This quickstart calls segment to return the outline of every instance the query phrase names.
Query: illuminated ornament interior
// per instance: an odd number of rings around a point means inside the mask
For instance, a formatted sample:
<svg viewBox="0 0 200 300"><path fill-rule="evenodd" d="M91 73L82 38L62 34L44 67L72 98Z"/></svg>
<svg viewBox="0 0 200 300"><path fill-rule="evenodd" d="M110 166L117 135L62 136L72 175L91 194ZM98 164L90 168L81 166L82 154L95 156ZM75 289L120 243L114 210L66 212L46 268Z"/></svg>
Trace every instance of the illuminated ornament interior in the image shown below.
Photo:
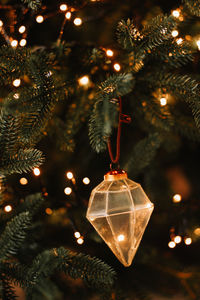
<svg viewBox="0 0 200 300"><path fill-rule="evenodd" d="M107 173L104 177L104 181L99 184L92 192L90 198L87 213L87 218L102 238L110 248L122 264L127 267L130 266L135 255L140 242L153 210L154 206L150 201L140 185L137 183L127 178L127 173L122 170L114 170Z"/></svg>

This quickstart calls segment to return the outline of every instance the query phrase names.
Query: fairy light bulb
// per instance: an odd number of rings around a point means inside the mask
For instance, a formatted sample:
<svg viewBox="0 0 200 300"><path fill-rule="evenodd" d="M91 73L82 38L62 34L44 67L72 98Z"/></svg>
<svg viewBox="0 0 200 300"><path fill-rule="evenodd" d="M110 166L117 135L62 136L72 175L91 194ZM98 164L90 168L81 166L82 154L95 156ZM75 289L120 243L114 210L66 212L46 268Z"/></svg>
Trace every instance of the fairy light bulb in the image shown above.
<svg viewBox="0 0 200 300"><path fill-rule="evenodd" d="M194 233L195 235L200 236L200 228L196 228L194 231Z"/></svg>
<svg viewBox="0 0 200 300"><path fill-rule="evenodd" d="M171 34L173 37L177 37L179 33L177 30L173 30Z"/></svg>
<svg viewBox="0 0 200 300"><path fill-rule="evenodd" d="M69 171L69 172L66 173L67 178L70 180L73 178L73 173Z"/></svg>
<svg viewBox="0 0 200 300"><path fill-rule="evenodd" d="M34 167L33 172L35 176L39 176L40 174L40 169L39 168L35 168Z"/></svg>
<svg viewBox="0 0 200 300"><path fill-rule="evenodd" d="M18 33L22 33L21 34L25 32L26 28L23 24L22 26L20 26L18 30L20 32Z"/></svg>
<svg viewBox="0 0 200 300"><path fill-rule="evenodd" d="M114 53L111 49L107 49L109 50L106 50L106 54L108 57L112 57L114 54Z"/></svg>
<svg viewBox="0 0 200 300"><path fill-rule="evenodd" d="M177 244L181 243L182 239L182 237L178 235L176 237L175 235L174 242Z"/></svg>
<svg viewBox="0 0 200 300"><path fill-rule="evenodd" d="M84 243L84 239L81 237L77 239L77 243L80 244L80 245Z"/></svg>
<svg viewBox="0 0 200 300"><path fill-rule="evenodd" d="M184 241L186 245L190 245L192 243L192 239L189 237L187 237L187 239L186 237Z"/></svg>
<svg viewBox="0 0 200 300"><path fill-rule="evenodd" d="M44 17L42 15L38 15L36 18L36 22L38 23L42 23L44 21Z"/></svg>
<svg viewBox="0 0 200 300"><path fill-rule="evenodd" d="M200 51L200 39L196 41L197 46L199 51Z"/></svg>
<svg viewBox="0 0 200 300"><path fill-rule="evenodd" d="M115 71L119 72L121 68L120 64L119 63L115 63L113 67L114 67Z"/></svg>
<svg viewBox="0 0 200 300"><path fill-rule="evenodd" d="M21 47L24 47L25 46L27 42L26 39L22 39L22 41L21 39L19 43Z"/></svg>
<svg viewBox="0 0 200 300"><path fill-rule="evenodd" d="M90 183L90 179L88 177L84 177L86 178L83 178L83 182L86 186L87 185Z"/></svg>
<svg viewBox="0 0 200 300"><path fill-rule="evenodd" d="M176 244L174 241L170 241L168 244L168 247L172 249L173 248L175 248Z"/></svg>
<svg viewBox="0 0 200 300"><path fill-rule="evenodd" d="M7 212L11 212L12 210L12 206L11 205L7 205L4 207L4 211Z"/></svg>
<svg viewBox="0 0 200 300"><path fill-rule="evenodd" d="M175 194L173 197L173 202L176 203L177 203L181 202L182 198L183 197L179 194Z"/></svg>
<svg viewBox="0 0 200 300"><path fill-rule="evenodd" d="M61 4L60 6L60 10L64 12L65 11L66 11L68 7L67 6L66 4Z"/></svg>
<svg viewBox="0 0 200 300"><path fill-rule="evenodd" d="M67 12L65 15L65 18L69 20L70 18L71 20L71 12Z"/></svg>
<svg viewBox="0 0 200 300"><path fill-rule="evenodd" d="M75 232L74 233L75 238L79 239L81 236L80 232L77 231Z"/></svg>
<svg viewBox="0 0 200 300"><path fill-rule="evenodd" d="M13 40L11 41L11 45L13 48L17 47L18 43L18 41L17 40Z"/></svg>
<svg viewBox="0 0 200 300"><path fill-rule="evenodd" d="M22 179L21 177L19 181L21 185L25 185L29 182L28 181L25 177L22 177Z"/></svg>
<svg viewBox="0 0 200 300"><path fill-rule="evenodd" d="M15 79L12 84L14 85L12 86L19 87L21 83L21 80L19 79Z"/></svg>
<svg viewBox="0 0 200 300"><path fill-rule="evenodd" d="M120 242L125 240L125 236L123 234L119 234L121 235L118 235L117 240Z"/></svg>
<svg viewBox="0 0 200 300"><path fill-rule="evenodd" d="M180 38L176 40L176 42L179 46L183 41L183 40L184 39Z"/></svg>
<svg viewBox="0 0 200 300"><path fill-rule="evenodd" d="M89 81L89 77L86 75L80 78L79 79L78 81L80 86L84 86L88 85Z"/></svg>
<svg viewBox="0 0 200 300"><path fill-rule="evenodd" d="M19 99L19 95L20 94L16 93L12 96L16 99Z"/></svg>
<svg viewBox="0 0 200 300"><path fill-rule="evenodd" d="M70 187L66 187L64 190L64 192L66 195L70 195L72 193L72 189Z"/></svg>
<svg viewBox="0 0 200 300"><path fill-rule="evenodd" d="M177 10L173 10L172 13L173 16L177 18L179 18L180 14L181 13Z"/></svg>
<svg viewBox="0 0 200 300"><path fill-rule="evenodd" d="M1 19L0 21L0 27L4 26L3 25L3 21Z"/></svg>
<svg viewBox="0 0 200 300"><path fill-rule="evenodd" d="M51 208L46 208L45 210L46 214L51 215L53 212Z"/></svg>
<svg viewBox="0 0 200 300"><path fill-rule="evenodd" d="M74 19L74 25L79 26L82 24L82 19L78 17Z"/></svg>
<svg viewBox="0 0 200 300"><path fill-rule="evenodd" d="M164 97L163 96L160 100L160 104L161 106L165 106L167 103L167 99Z"/></svg>

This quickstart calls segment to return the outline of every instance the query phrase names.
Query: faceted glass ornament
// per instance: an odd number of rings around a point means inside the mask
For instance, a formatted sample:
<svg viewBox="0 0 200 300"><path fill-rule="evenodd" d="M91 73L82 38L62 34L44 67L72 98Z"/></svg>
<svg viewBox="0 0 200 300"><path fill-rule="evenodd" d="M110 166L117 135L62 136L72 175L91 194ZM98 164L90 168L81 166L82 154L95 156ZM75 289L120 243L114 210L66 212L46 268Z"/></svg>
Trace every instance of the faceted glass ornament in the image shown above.
<svg viewBox="0 0 200 300"><path fill-rule="evenodd" d="M97 187L93 189L90 198L86 216L98 233L110 248L122 264L127 267L130 266L135 255L140 242L153 210L154 206L149 199L139 184L127 178L127 173L122 170L114 170L116 171L111 171L104 176L104 180Z"/></svg>

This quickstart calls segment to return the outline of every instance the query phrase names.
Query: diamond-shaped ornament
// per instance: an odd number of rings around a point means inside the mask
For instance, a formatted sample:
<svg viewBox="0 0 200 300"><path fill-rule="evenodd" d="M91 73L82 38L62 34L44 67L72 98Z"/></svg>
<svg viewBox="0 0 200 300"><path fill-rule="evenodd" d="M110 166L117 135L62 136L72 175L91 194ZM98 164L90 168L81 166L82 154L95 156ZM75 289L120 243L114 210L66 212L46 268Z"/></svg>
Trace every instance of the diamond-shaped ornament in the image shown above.
<svg viewBox="0 0 200 300"><path fill-rule="evenodd" d="M127 178L127 173L123 170L114 170L109 172L104 176L104 180L97 187L93 189L90 198L86 217L94 227L98 233L110 248L122 264L127 267L130 266L135 255L140 242L153 210L154 206L149 199L139 184Z"/></svg>

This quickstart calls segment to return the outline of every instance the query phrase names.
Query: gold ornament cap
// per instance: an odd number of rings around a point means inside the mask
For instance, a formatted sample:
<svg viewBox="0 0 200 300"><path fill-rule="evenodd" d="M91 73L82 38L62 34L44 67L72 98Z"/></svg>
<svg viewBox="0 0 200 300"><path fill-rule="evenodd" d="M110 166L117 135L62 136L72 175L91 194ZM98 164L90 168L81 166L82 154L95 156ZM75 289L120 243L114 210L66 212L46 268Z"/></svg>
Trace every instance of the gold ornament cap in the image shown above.
<svg viewBox="0 0 200 300"><path fill-rule="evenodd" d="M117 169L119 170L112 170L105 174L104 176L104 180L107 181L113 181L120 180L128 178L127 173L127 172L121 169Z"/></svg>

